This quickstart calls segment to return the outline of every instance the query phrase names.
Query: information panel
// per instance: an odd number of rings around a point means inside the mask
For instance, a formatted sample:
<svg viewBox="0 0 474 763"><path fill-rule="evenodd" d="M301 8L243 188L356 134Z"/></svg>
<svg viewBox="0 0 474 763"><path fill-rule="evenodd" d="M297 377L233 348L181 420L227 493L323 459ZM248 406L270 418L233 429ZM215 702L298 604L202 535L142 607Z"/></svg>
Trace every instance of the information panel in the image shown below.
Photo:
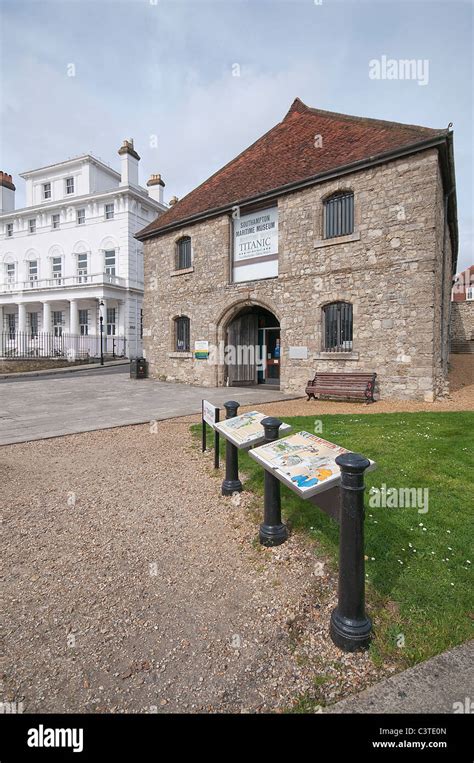
<svg viewBox="0 0 474 763"><path fill-rule="evenodd" d="M278 275L278 208L274 206L267 209L243 215L233 220L233 282L239 282L274 277Z"/></svg>
<svg viewBox="0 0 474 763"><path fill-rule="evenodd" d="M264 430L261 424L262 419L268 417L268 414L261 413L257 411L252 411L230 419L227 419L215 425L215 429L238 448L241 449L249 448L259 444L264 441ZM280 428L280 432L290 432L291 426L287 424L283 424Z"/></svg>
<svg viewBox="0 0 474 763"><path fill-rule="evenodd" d="M195 359L208 359L209 355L209 342L206 340L196 340L195 342L194 355Z"/></svg>
<svg viewBox="0 0 474 763"><path fill-rule="evenodd" d="M304 498L308 498L318 493L340 484L340 468L335 462L336 457L349 451L344 448L305 431L302 431L292 435L261 446L250 452L250 456ZM375 462L371 461L368 472L376 467Z"/></svg>
<svg viewBox="0 0 474 763"><path fill-rule="evenodd" d="M212 428L218 419L218 414L219 408L215 406L207 400L202 400L202 417Z"/></svg>

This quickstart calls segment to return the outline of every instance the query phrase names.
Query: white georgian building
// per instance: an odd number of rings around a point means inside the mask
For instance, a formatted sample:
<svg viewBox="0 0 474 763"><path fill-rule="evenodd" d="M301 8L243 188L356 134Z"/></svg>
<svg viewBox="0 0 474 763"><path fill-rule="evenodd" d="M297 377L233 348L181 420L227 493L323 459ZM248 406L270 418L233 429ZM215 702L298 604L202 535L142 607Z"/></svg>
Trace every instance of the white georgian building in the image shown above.
<svg viewBox="0 0 474 763"><path fill-rule="evenodd" d="M41 338L50 345L50 337L59 337L64 344L70 335L80 337L81 348L90 344L90 355L97 355L100 314L103 319L104 352L122 354L132 358L141 355L141 334L143 283L143 246L133 235L167 208L163 202L163 182L158 174L148 180L149 191L139 185L138 166L139 158L130 139L125 141L118 152L121 158L120 174L89 154L52 165L20 174L26 182L26 207L15 210L15 189L11 175L0 172L0 331L4 348L15 344L19 336L25 336L41 348Z"/></svg>

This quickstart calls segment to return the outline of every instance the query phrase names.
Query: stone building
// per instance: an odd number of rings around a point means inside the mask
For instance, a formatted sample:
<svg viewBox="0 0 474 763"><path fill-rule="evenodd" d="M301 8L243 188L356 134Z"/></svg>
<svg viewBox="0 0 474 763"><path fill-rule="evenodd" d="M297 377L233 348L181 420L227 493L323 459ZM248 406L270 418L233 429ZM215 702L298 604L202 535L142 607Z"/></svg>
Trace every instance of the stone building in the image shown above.
<svg viewBox="0 0 474 763"><path fill-rule="evenodd" d="M359 370L378 373L377 390L379 397L431 400L446 391L450 291L456 264L458 236L452 134L448 129L438 130L311 109L296 98L285 118L247 149L136 235L145 245L144 345L152 377L208 386L260 384L279 385L283 392L301 393L315 370L346 372Z"/></svg>
<svg viewBox="0 0 474 763"><path fill-rule="evenodd" d="M450 350L454 353L469 353L474 354L474 265L472 265L462 272L456 275L453 286L452 295L450 326L450 333L451 341Z"/></svg>

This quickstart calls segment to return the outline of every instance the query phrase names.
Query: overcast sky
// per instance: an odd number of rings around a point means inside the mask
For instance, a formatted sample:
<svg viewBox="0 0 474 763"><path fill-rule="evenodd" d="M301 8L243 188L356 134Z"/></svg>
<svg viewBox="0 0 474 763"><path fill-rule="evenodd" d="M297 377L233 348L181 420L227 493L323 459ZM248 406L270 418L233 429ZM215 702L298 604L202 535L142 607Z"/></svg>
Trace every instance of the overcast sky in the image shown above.
<svg viewBox="0 0 474 763"><path fill-rule="evenodd" d="M152 172L160 172L166 183L165 198L184 195L283 118L296 95L312 107L439 128L454 124L460 236L459 271L473 262L473 140L472 75L473 6L471 2L388 1L284 0L49 0L0 0L2 11L1 44L1 168L13 174L17 189L17 207L24 206L24 181L17 177L20 172L88 152L119 169L117 150L125 137L133 137L140 157L140 178L143 186ZM383 58L428 60L427 81L370 79L369 60Z"/></svg>

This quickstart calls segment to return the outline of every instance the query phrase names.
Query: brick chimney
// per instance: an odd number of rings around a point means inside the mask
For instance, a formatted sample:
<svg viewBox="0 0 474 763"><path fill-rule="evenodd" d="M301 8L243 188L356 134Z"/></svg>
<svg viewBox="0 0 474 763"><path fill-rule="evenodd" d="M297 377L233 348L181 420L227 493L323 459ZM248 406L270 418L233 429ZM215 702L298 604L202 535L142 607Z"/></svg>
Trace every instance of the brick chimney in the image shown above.
<svg viewBox="0 0 474 763"><path fill-rule="evenodd" d="M0 170L0 213L7 213L15 210L15 186L12 181L12 176Z"/></svg>
<svg viewBox="0 0 474 763"><path fill-rule="evenodd" d="M149 196L154 200L160 203L163 203L163 191L165 184L162 179L160 174L152 174L147 182L147 186L149 189Z"/></svg>
<svg viewBox="0 0 474 763"><path fill-rule="evenodd" d="M130 185L135 186L139 186L138 177L138 162L140 161L140 157L134 148L134 142L132 137L124 140L122 145L118 151L118 153L121 157L121 178L120 185L125 186Z"/></svg>

